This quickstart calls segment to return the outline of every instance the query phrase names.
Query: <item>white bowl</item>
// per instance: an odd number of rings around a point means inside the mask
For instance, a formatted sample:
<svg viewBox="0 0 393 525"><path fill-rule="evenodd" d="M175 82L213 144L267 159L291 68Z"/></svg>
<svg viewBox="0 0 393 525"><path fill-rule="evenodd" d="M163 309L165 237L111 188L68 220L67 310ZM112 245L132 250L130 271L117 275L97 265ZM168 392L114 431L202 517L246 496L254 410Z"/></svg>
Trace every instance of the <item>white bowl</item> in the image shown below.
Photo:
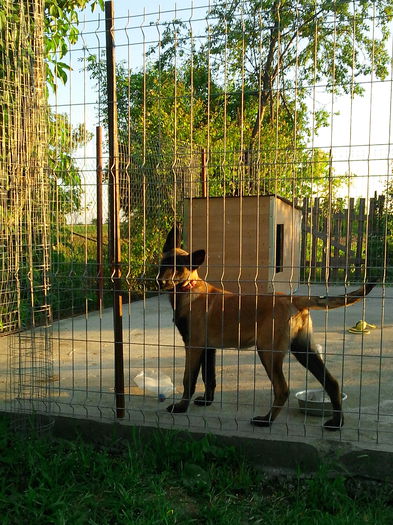
<svg viewBox="0 0 393 525"><path fill-rule="evenodd" d="M296 393L295 396L298 401L300 411L308 415L313 416L330 416L332 413L332 406L328 394L322 389L308 389ZM342 401L345 401L347 398L347 394L342 391Z"/></svg>

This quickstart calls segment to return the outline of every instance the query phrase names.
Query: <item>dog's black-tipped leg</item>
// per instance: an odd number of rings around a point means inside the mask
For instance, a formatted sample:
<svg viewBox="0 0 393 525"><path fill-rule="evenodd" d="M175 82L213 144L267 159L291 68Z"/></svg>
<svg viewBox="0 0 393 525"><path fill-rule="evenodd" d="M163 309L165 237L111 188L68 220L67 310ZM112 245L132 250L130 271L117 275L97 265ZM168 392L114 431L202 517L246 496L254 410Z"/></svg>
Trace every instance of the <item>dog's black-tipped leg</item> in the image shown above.
<svg viewBox="0 0 393 525"><path fill-rule="evenodd" d="M194 400L194 404L198 406L206 407L211 405L214 399L214 395L216 386L216 374L215 370L216 354L216 349L212 348L205 348L201 358L202 376L205 387L205 392L203 396L199 396Z"/></svg>
<svg viewBox="0 0 393 525"><path fill-rule="evenodd" d="M187 411L189 405L189 401L187 400L181 400L180 402L176 403L173 404L167 407L167 411L171 413L183 413Z"/></svg>
<svg viewBox="0 0 393 525"><path fill-rule="evenodd" d="M264 427L270 427L272 423L272 421L270 417L268 416L257 416L253 418L252 418L250 422L253 426Z"/></svg>
<svg viewBox="0 0 393 525"><path fill-rule="evenodd" d="M210 406L213 402L213 398L204 394L203 396L199 396L195 398L194 403L195 405L200 406L206 406L204 407Z"/></svg>
<svg viewBox="0 0 393 525"><path fill-rule="evenodd" d="M325 422L323 426L325 427L323 428L329 431L336 431L341 430L344 424L344 416L341 414L337 414L339 415L336 415L331 419Z"/></svg>

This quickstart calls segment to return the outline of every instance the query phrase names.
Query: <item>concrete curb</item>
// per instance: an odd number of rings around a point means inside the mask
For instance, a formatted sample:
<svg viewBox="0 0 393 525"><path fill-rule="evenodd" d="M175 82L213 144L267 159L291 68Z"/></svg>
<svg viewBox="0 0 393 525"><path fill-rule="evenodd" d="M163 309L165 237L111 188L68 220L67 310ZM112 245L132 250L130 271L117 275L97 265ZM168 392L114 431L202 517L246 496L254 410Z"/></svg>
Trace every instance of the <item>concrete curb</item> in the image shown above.
<svg viewBox="0 0 393 525"><path fill-rule="evenodd" d="M220 433L215 433L220 443L238 448L253 466L272 476L303 474L308 475L317 471L321 465L326 465L333 476L340 473L346 476L360 477L382 481L393 482L393 453L385 447L365 448L349 443L325 440L305 441L298 441L287 439L282 440L239 436ZM38 430L40 425L46 429L50 428L49 432L55 437L71 440L80 438L87 442L108 446L119 440L125 443L136 436L140 437L147 444L155 432L175 432L178 438L185 440L192 439L197 440L206 435L205 433L180 430L175 430L146 426L134 426L122 423L80 419L61 416L39 416ZM32 416L7 413L9 417L15 421L27 423ZM32 424L34 428L34 416Z"/></svg>

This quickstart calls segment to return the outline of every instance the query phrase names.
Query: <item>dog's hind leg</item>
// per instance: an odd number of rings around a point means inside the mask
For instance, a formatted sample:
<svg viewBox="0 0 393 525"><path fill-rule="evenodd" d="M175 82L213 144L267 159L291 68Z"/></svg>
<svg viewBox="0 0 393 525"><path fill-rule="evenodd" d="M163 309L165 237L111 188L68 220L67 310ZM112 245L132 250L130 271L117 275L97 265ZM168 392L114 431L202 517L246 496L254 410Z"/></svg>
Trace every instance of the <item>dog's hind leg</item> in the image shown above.
<svg viewBox="0 0 393 525"><path fill-rule="evenodd" d="M274 397L271 409L266 416L256 416L251 420L251 424L265 427L270 426L281 410L289 395L289 391L287 383L283 373L282 366L285 353L279 350L271 350L267 351L263 350L258 351L259 356L273 387Z"/></svg>
<svg viewBox="0 0 393 525"><path fill-rule="evenodd" d="M333 407L333 417L324 424L324 427L329 430L338 430L343 426L344 420L342 412L341 394L339 385L336 379L329 372L317 351L313 349L313 345L306 334L301 333L291 342L291 351L298 361L307 369L308 369L321 384L329 396Z"/></svg>
<svg viewBox="0 0 393 525"><path fill-rule="evenodd" d="M185 369L183 379L183 392L182 399L177 403L175 403L167 407L167 411L174 413L181 413L187 411L190 401L194 393L199 372L201 366L202 356L204 352L204 348L194 348L186 346L185 348L186 352L186 358Z"/></svg>
<svg viewBox="0 0 393 525"><path fill-rule="evenodd" d="M214 396L216 385L216 373L215 369L216 361L216 349L210 348L206 348L203 352L201 360L202 374L203 381L205 386L205 392L203 396L200 396L195 399L194 403L199 406L210 406L214 400Z"/></svg>

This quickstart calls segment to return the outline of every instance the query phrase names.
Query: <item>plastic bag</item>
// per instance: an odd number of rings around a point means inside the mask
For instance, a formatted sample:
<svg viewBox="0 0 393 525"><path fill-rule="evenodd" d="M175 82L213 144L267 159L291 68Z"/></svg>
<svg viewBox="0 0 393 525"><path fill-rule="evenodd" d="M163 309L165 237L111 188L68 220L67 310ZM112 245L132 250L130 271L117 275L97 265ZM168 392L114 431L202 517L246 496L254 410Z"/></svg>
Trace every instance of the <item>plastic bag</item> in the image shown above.
<svg viewBox="0 0 393 525"><path fill-rule="evenodd" d="M160 401L164 401L166 397L172 395L174 392L174 386L170 377L167 375L154 369L142 371L134 377L134 381L140 389L144 389L157 395Z"/></svg>

